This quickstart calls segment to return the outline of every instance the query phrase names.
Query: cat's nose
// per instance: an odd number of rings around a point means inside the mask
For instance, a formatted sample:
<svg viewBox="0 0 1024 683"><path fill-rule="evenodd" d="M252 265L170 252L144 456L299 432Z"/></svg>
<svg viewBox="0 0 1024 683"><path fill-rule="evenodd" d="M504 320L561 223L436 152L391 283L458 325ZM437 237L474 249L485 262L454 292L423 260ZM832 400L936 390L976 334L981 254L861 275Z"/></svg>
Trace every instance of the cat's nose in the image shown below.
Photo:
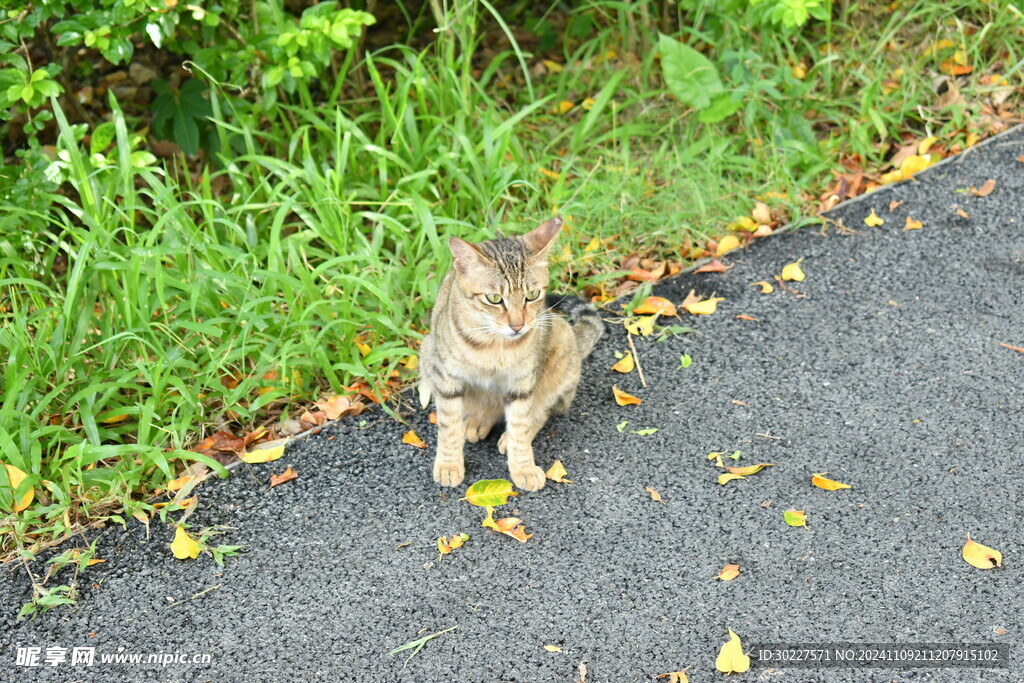
<svg viewBox="0 0 1024 683"><path fill-rule="evenodd" d="M509 325L510 329L517 333L521 331L524 326L524 323L520 323L516 324L510 322Z"/></svg>

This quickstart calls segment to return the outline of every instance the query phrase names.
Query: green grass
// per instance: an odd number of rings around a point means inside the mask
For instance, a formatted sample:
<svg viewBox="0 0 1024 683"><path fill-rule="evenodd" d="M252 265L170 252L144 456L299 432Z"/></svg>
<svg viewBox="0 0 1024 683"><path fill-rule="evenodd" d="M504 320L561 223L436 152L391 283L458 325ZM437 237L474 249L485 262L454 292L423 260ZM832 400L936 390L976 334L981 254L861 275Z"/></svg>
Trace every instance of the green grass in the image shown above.
<svg viewBox="0 0 1024 683"><path fill-rule="evenodd" d="M78 131L58 113L61 190L0 203L0 346L9 353L0 373L0 459L29 474L15 496L33 487L37 501L22 513L0 512L0 557L21 551L31 557L44 543L77 533L91 524L155 512L148 500L192 460L224 473L216 462L186 449L213 428L252 429L361 377L380 382L417 348L447 256L447 235L478 239L524 230L556 212L570 217L556 267L561 288L573 290L614 278L623 256L634 253L677 262L687 240L700 245L765 196L799 223L809 221L811 200L828 184L842 157L857 156L866 171L881 169L901 136L938 136L946 146L964 143L978 123L987 88L972 80L963 89L966 105L935 111L932 80L940 63L959 49L978 75L997 71L1019 88L1024 44L1021 19L1007 2L903 3L912 9L893 12L837 3L830 21L787 33L760 24L754 9L734 14L693 11L683 16L683 38L705 50L745 102L738 113L719 124L703 124L662 89L651 7L599 2L580 5L599 27L586 40L565 40L561 72L526 76L538 61L514 44L475 74L471 55L482 36L471 28L494 17L484 4L422 52L398 45L374 51L356 66L372 89L358 99L314 106L281 105L270 119L224 114L223 90L212 89L222 164L195 174L176 164L132 163L133 131L144 125L113 110L118 132L106 166L91 159ZM927 56L923 49L945 37L954 45ZM11 510L11 491L0 488L0 510ZM372 347L364 358L354 343L358 336ZM808 72L798 79L791 68L802 61ZM594 237L604 240L598 250L585 250ZM578 106L558 114L561 100Z"/></svg>

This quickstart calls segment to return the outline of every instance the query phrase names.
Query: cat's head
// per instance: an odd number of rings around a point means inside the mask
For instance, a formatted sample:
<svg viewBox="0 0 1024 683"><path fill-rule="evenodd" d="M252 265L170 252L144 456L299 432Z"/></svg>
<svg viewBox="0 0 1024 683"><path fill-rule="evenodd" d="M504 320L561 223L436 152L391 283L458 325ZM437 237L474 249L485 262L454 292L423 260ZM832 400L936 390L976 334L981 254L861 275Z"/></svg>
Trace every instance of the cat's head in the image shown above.
<svg viewBox="0 0 1024 683"><path fill-rule="evenodd" d="M463 332L479 339L498 337L511 340L522 339L546 320L545 295L549 280L548 251L561 229L563 219L555 217L522 236L495 239L473 244L453 236L449 241L457 284L463 300L459 313L459 322Z"/></svg>

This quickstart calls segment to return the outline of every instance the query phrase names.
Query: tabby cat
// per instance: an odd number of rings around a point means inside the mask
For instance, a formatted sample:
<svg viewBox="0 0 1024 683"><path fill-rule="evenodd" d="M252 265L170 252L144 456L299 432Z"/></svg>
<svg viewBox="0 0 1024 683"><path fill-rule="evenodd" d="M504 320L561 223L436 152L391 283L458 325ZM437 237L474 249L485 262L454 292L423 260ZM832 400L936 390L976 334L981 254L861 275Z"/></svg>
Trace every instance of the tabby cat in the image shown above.
<svg viewBox="0 0 1024 683"><path fill-rule="evenodd" d="M596 310L583 300L546 295L549 279L548 253L563 224L558 216L522 236L488 240L475 245L453 236L448 240L454 264L441 283L431 318L431 330L422 343L420 399L426 405L432 395L436 402L438 441L433 470L434 480L444 486L457 486L465 477L463 442L484 440L495 425L503 421L506 428L498 443L499 452L506 454L511 478L517 487L533 492L545 486L545 472L535 464L532 442L551 414L565 414L572 403L581 375L581 362L592 350L605 330ZM571 316L574 324L552 310L557 307Z"/></svg>

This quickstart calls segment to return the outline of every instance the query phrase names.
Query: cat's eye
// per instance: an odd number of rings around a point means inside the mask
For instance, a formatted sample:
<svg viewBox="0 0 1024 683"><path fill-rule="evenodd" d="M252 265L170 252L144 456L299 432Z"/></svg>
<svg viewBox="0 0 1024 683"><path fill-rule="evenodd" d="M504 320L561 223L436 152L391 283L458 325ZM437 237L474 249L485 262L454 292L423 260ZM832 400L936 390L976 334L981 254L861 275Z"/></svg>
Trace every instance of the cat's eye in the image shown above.
<svg viewBox="0 0 1024 683"><path fill-rule="evenodd" d="M533 301L539 298L540 294L541 294L540 290L534 289L536 290L530 290L526 295L526 301Z"/></svg>
<svg viewBox="0 0 1024 683"><path fill-rule="evenodd" d="M498 305L502 303L504 298L499 294L493 293L491 294L486 294L485 298L487 302L494 305Z"/></svg>

